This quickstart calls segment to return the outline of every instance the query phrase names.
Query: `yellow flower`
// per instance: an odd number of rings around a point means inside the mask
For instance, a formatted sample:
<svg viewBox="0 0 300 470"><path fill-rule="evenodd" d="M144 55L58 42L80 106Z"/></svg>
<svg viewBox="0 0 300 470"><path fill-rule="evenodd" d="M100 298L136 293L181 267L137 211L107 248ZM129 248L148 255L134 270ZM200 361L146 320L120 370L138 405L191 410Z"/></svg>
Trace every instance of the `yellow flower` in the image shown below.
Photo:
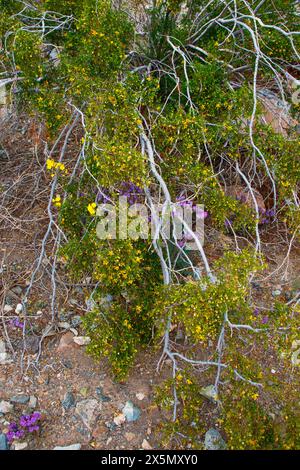
<svg viewBox="0 0 300 470"><path fill-rule="evenodd" d="M55 167L55 161L51 159L47 159L46 164L47 169L50 170Z"/></svg>
<svg viewBox="0 0 300 470"><path fill-rule="evenodd" d="M90 215L94 216L96 213L96 207L97 207L96 203L90 203L87 208L89 213L90 213Z"/></svg>

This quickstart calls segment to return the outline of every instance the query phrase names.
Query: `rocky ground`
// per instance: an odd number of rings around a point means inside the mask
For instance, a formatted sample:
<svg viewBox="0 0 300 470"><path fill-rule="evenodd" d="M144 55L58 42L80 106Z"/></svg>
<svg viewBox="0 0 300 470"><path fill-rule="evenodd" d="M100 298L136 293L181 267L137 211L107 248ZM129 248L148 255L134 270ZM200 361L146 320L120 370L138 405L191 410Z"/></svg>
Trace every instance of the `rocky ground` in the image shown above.
<svg viewBox="0 0 300 470"><path fill-rule="evenodd" d="M142 356L143 364L138 363L126 383L115 383L104 365L91 359L84 351L84 346L80 346L73 341L75 337L71 331L62 331L50 340L36 370L31 367L23 376L14 363L9 363L10 355L6 352L6 358L0 362L0 432L7 433L10 423L18 422L22 415L32 415L35 411L41 414L40 431L29 433L21 439L16 440L13 449L53 449L58 446L72 446L83 449L149 449L158 447L157 437L154 432L160 420L160 414L153 401L153 388L157 379L153 373L155 366L153 358L148 354ZM4 351L5 342L1 338L0 347Z"/></svg>

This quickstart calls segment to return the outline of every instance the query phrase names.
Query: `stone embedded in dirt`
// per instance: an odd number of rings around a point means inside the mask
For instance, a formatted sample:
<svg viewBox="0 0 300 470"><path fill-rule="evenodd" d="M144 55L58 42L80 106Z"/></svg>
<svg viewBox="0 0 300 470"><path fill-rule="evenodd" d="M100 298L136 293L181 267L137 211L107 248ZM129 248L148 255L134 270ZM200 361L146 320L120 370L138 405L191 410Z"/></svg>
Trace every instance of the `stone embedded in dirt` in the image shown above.
<svg viewBox="0 0 300 470"><path fill-rule="evenodd" d="M201 388L200 390L200 394L205 397L215 402L218 402L218 396L217 391L214 385L209 385L209 386Z"/></svg>
<svg viewBox="0 0 300 470"><path fill-rule="evenodd" d="M115 425L119 426L125 423L126 421L126 416L122 413L118 414L114 419L114 421L113 419Z"/></svg>
<svg viewBox="0 0 300 470"><path fill-rule="evenodd" d="M72 327L75 328L79 326L82 322L82 320L80 316L78 315L76 315L72 317L71 322Z"/></svg>
<svg viewBox="0 0 300 470"><path fill-rule="evenodd" d="M142 443L142 449L145 450L152 450L152 448L148 441L145 438Z"/></svg>
<svg viewBox="0 0 300 470"><path fill-rule="evenodd" d="M4 313L10 313L14 310L12 306L7 304L5 305L4 306L4 310L3 308Z"/></svg>
<svg viewBox="0 0 300 470"><path fill-rule="evenodd" d="M292 365L296 366L300 366L300 340L294 340L292 344L292 349L293 351L291 359Z"/></svg>
<svg viewBox="0 0 300 470"><path fill-rule="evenodd" d="M39 350L40 342L40 337L33 335L28 335L25 340L25 342L26 350L32 354L36 354Z"/></svg>
<svg viewBox="0 0 300 470"><path fill-rule="evenodd" d="M204 445L206 450L225 450L226 448L226 444L218 430L211 428L206 432L205 437Z"/></svg>
<svg viewBox="0 0 300 470"><path fill-rule="evenodd" d="M250 190L246 187L238 185L234 185L230 186L227 186L225 190L226 195L238 200L253 209L255 209L255 205L253 197ZM263 214L266 210L266 208L263 197L260 192L252 188L254 197L256 201L259 211Z"/></svg>
<svg viewBox="0 0 300 470"><path fill-rule="evenodd" d="M134 433L130 432L126 432L125 435L125 437L128 442L132 442L136 437L136 435Z"/></svg>
<svg viewBox="0 0 300 470"><path fill-rule="evenodd" d="M280 289L276 289L272 291L272 295L273 297L277 297L281 295L282 294L282 290Z"/></svg>
<svg viewBox="0 0 300 470"><path fill-rule="evenodd" d="M95 415L97 410L99 410L99 404L97 400L93 399L86 399L88 400L83 400L77 403L75 411L77 415L79 415L81 418L86 427L90 430L95 421L96 416Z"/></svg>
<svg viewBox="0 0 300 470"><path fill-rule="evenodd" d="M91 341L91 338L86 336L87 337L81 336L76 336L78 337L73 337L73 340L77 345L82 346L88 345Z"/></svg>
<svg viewBox="0 0 300 470"><path fill-rule="evenodd" d="M2 400L0 403L0 413L2 413L4 414L12 412L14 408L13 404L10 403L6 401Z"/></svg>
<svg viewBox="0 0 300 470"><path fill-rule="evenodd" d="M16 314L21 314L23 310L23 306L20 302L19 304L17 304L15 311Z"/></svg>
<svg viewBox="0 0 300 470"><path fill-rule="evenodd" d="M69 332L67 332L61 337L59 345L58 344L57 352L62 352L74 345L74 341L73 340L74 336L73 333Z"/></svg>
<svg viewBox="0 0 300 470"><path fill-rule="evenodd" d="M26 442L18 442L14 444L14 450L18 451L26 449L28 447L28 443Z"/></svg>
<svg viewBox="0 0 300 470"><path fill-rule="evenodd" d="M13 362L9 353L6 352L6 346L4 340L0 339L0 364L3 365L8 364L12 362Z"/></svg>
<svg viewBox="0 0 300 470"><path fill-rule="evenodd" d="M36 397L32 395L31 397L30 395L30 399L28 405L28 406L33 409L36 408L37 404L37 399Z"/></svg>
<svg viewBox="0 0 300 470"><path fill-rule="evenodd" d="M20 286L16 286L14 287L10 290L16 294L16 295L21 296L22 292L23 292L23 288Z"/></svg>
<svg viewBox="0 0 300 470"><path fill-rule="evenodd" d="M62 405L65 410L69 410L71 408L75 406L75 398L72 392L66 392L62 401Z"/></svg>
<svg viewBox="0 0 300 470"><path fill-rule="evenodd" d="M9 447L7 438L5 434L1 433L0 434L0 451L3 450L9 450Z"/></svg>
<svg viewBox="0 0 300 470"><path fill-rule="evenodd" d="M127 421L129 422L133 422L138 420L140 418L141 412L139 408L134 405L131 401L127 401L122 411L125 416Z"/></svg>
<svg viewBox="0 0 300 470"><path fill-rule="evenodd" d="M71 444L73 445L65 446L58 446L54 447L53 451L54 450L65 450L69 451L74 450L81 450L81 444Z"/></svg>
<svg viewBox="0 0 300 470"><path fill-rule="evenodd" d="M58 327L66 330L69 330L71 327L70 323L69 323L65 321L61 322L59 322L58 325Z"/></svg>
<svg viewBox="0 0 300 470"><path fill-rule="evenodd" d="M103 391L103 388L101 387L97 387L96 390L97 397L98 397L100 401L105 403L106 402L110 402L111 400L111 398L105 395Z"/></svg>
<svg viewBox="0 0 300 470"><path fill-rule="evenodd" d="M23 394L19 394L21 395L17 395L10 398L10 402L15 404L19 404L23 405L27 404L30 400L30 396Z"/></svg>
<svg viewBox="0 0 300 470"><path fill-rule="evenodd" d="M140 401L144 400L145 398L145 394L143 393L137 393L136 396L136 398Z"/></svg>

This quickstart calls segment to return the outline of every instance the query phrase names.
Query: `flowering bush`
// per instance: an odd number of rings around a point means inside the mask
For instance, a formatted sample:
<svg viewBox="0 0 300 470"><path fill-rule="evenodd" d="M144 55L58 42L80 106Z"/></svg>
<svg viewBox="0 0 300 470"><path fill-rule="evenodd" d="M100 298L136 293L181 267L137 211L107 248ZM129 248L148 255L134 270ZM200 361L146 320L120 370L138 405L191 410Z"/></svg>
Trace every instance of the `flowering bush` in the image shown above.
<svg viewBox="0 0 300 470"><path fill-rule="evenodd" d="M251 284L254 276L266 268L263 255L264 235L270 228L283 227L291 243L297 238L300 224L299 193L299 138L292 126L279 133L266 121L265 110L258 93L267 83L287 100L289 111L296 118L299 105L292 103L288 78L298 63L299 34L295 34L299 18L293 1L277 0L274 12L265 1L253 10L249 2L237 0L235 17L230 2L190 0L155 1L145 12L145 21L137 26L131 16L108 0L31 1L25 8L27 15L17 15L19 3L0 0L0 8L4 15L0 20L0 33L5 47L0 53L4 71L12 80L18 106L41 119L54 149L45 163L52 189L49 212L54 206L60 228L64 235L59 254L71 277L79 281L90 277L95 287L88 295L91 307L83 319L84 327L91 340L87 350L95 357L107 357L119 380L126 377L140 348L150 344L157 348L164 344L160 367L168 358L172 366L172 377L158 390L158 402L168 417L167 438L176 445L202 446L200 440L207 422L220 427L226 435L229 448L297 448L299 444L289 396L277 417L271 410L270 402L280 406L279 392L269 389L268 351L281 367L291 368L292 343L298 339L299 315L292 305L279 303L257 310ZM117 204L120 195L128 197L126 210L138 202L152 210L149 220L156 223L156 238L100 240L97 236L97 206L103 203ZM160 205L176 220L175 202L180 208L189 207L194 216L193 225L199 219L204 222L208 243L191 253L187 248L188 234L177 240L173 232L168 240L164 235L164 215L153 217L153 206ZM31 418L25 417L19 425L13 424L11 432L16 434L36 427ZM229 196L227 188L241 184L250 196L246 198ZM213 391L209 404L201 389L210 383ZM66 146L72 140L72 156L66 157ZM278 389L282 392L288 381L284 378ZM258 192L266 207L258 206ZM227 250L220 241L226 239Z"/></svg>

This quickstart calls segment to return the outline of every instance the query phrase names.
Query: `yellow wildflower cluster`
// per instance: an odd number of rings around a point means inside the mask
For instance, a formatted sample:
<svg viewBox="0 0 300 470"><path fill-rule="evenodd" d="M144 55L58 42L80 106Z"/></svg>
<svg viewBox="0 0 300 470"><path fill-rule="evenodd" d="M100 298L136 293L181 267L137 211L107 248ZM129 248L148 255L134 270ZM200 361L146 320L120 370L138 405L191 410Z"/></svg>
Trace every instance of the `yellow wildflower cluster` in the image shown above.
<svg viewBox="0 0 300 470"><path fill-rule="evenodd" d="M87 209L90 215L94 216L96 215L96 211L97 205L94 201L94 203L90 203L87 207Z"/></svg>
<svg viewBox="0 0 300 470"><path fill-rule="evenodd" d="M51 176L54 176L55 172L53 171L58 170L66 174L68 173L68 171L63 163L59 162L56 162L55 160L47 158L46 164L47 170L52 171Z"/></svg>
<svg viewBox="0 0 300 470"><path fill-rule="evenodd" d="M60 208L62 204L61 201L61 197L62 196L58 195L56 197L52 199L53 204L57 207Z"/></svg>

